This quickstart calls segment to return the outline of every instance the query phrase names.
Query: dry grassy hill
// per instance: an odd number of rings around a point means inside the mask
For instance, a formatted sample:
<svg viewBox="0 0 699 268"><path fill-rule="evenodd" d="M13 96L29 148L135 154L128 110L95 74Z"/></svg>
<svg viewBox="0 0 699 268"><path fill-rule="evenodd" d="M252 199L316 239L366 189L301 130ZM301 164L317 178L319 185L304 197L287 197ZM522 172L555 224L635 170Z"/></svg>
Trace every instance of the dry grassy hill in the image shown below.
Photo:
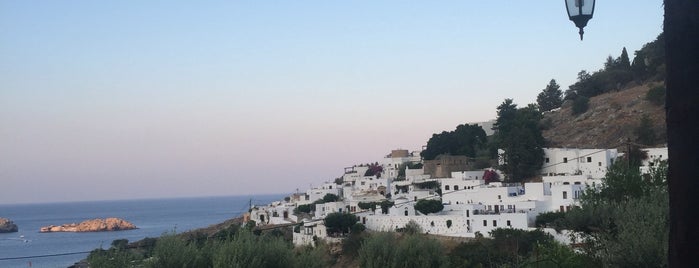
<svg viewBox="0 0 699 268"><path fill-rule="evenodd" d="M646 94L649 89L663 83L650 83L631 87L618 91L604 94L590 98L589 108L586 112L576 116L572 114L572 102L567 100L559 110L545 113L543 122L548 127L543 133L544 138L548 141L550 147L587 148L623 148L619 146L629 138L633 141L637 138L633 131L639 124L642 115L646 114L652 119L654 131L659 138L656 146L663 146L666 142L665 110L663 106L654 105L645 99Z"/></svg>

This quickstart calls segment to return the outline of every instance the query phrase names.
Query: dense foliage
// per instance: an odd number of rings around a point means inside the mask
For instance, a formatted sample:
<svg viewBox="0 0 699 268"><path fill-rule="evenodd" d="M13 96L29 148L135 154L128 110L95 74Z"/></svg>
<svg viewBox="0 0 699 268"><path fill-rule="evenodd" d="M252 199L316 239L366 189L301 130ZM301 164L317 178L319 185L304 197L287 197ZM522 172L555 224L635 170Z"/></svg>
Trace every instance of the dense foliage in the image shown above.
<svg viewBox="0 0 699 268"><path fill-rule="evenodd" d="M578 96L573 100L572 109L572 115L577 115L581 114L585 112L589 109L589 98L584 96Z"/></svg>
<svg viewBox="0 0 699 268"><path fill-rule="evenodd" d="M505 151L501 156L505 163L501 168L507 175L509 180L514 181L521 181L530 177L535 176L543 163L543 148L545 143L540 126L540 121L542 116L536 105L529 105L523 108L517 108L517 105L513 103L512 99L506 99L497 109L497 113L498 117L494 126L495 132L493 141L495 146Z"/></svg>
<svg viewBox="0 0 699 268"><path fill-rule="evenodd" d="M667 167L665 163L657 163L651 173L642 175L637 167L621 162L616 162L609 170L602 187L596 190L590 188L583 196L581 200L581 206L566 213L564 221L559 222L559 227L573 230L578 232L582 238L583 249L589 257L613 267L667 267L667 258L669 207L666 180Z"/></svg>
<svg viewBox="0 0 699 268"><path fill-rule="evenodd" d="M528 231L516 229L501 229L491 231L492 240L477 236L475 241L462 243L452 250L449 256L451 267L599 267L599 264L591 263L586 256L576 253L569 248L554 241L552 236L539 230Z"/></svg>
<svg viewBox="0 0 699 268"><path fill-rule="evenodd" d="M444 206L440 200L428 200L422 199L418 201L415 203L414 208L423 214L427 215L426 214L439 212L443 210Z"/></svg>
<svg viewBox="0 0 699 268"><path fill-rule="evenodd" d="M620 56L616 58L609 56L604 64L604 68L591 74L584 70L578 73L578 81L569 87L565 94L565 99L573 100L581 96L586 97L593 97L608 92L619 89L633 81L640 83L646 81L659 81L665 79L665 65L664 42L663 34L660 34L655 41L646 44L639 50L635 52L635 56L632 63L629 63L629 57L625 48L623 48Z"/></svg>
<svg viewBox="0 0 699 268"><path fill-rule="evenodd" d="M337 234L344 234L349 233L352 226L358 222L358 218L355 214L341 213L330 213L324 218L324 223L327 229L328 233Z"/></svg>
<svg viewBox="0 0 699 268"><path fill-rule="evenodd" d="M388 209L394 205L394 202L392 202L388 200L384 200L380 202L360 202L358 203L358 207L365 210L370 210L375 211L375 208L377 205L381 207L381 211L384 215L388 213Z"/></svg>
<svg viewBox="0 0 699 268"><path fill-rule="evenodd" d="M420 153L424 160L433 160L439 155L445 154L454 155L463 155L471 157L476 157L478 152L486 148L487 142L485 131L478 125L464 124L457 126L455 130L450 132L444 131L439 134L435 134L428 140L426 148Z"/></svg>
<svg viewBox="0 0 699 268"><path fill-rule="evenodd" d="M324 203L335 202L339 201L340 200L339 196L338 196L334 194L328 193L322 199Z"/></svg>
<svg viewBox="0 0 699 268"><path fill-rule="evenodd" d="M658 106L663 106L665 105L666 95L666 90L665 86L661 85L651 88L646 94L645 99L650 102Z"/></svg>
<svg viewBox="0 0 699 268"><path fill-rule="evenodd" d="M393 233L377 233L364 240L359 251L359 262L361 267L371 268L398 267L448 267L448 261L443 248L440 242L423 235L416 234L403 236L398 236Z"/></svg>
<svg viewBox="0 0 699 268"><path fill-rule="evenodd" d="M556 83L555 79L551 79L549 83L537 97L537 102L539 109L543 112L550 111L557 108L561 107L563 101L562 97L563 93L560 89L560 86Z"/></svg>
<svg viewBox="0 0 699 268"><path fill-rule="evenodd" d="M653 122L647 114L644 114L641 118L637 126L634 130L634 134L636 135L636 142L645 145L651 146L655 145L658 139L657 135L653 127Z"/></svg>
<svg viewBox="0 0 699 268"><path fill-rule="evenodd" d="M302 247L295 249L289 241L285 241L282 237L269 234L261 235L256 235L244 228L233 228L226 231L226 235L217 235L213 237L204 237L200 239L187 239L181 235L168 234L158 238L154 246L130 249L114 246L107 250L98 249L89 254L88 261L92 267L223 267L326 267L331 264L327 249L321 245L315 248Z"/></svg>

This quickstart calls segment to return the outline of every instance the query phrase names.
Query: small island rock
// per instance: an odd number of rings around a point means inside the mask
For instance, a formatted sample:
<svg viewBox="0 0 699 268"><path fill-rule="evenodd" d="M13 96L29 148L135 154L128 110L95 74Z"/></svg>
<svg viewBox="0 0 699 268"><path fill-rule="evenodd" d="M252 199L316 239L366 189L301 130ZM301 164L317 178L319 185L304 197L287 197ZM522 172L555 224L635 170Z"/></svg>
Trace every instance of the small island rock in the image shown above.
<svg viewBox="0 0 699 268"><path fill-rule="evenodd" d="M0 218L0 233L5 233L18 232L18 228L16 224L14 224L11 220L4 218Z"/></svg>
<svg viewBox="0 0 699 268"><path fill-rule="evenodd" d="M105 219L94 219L88 220L78 223L65 224L58 226L53 225L42 227L40 228L40 232L91 232L114 231L137 229L135 225L129 222L122 219L116 218L107 218Z"/></svg>

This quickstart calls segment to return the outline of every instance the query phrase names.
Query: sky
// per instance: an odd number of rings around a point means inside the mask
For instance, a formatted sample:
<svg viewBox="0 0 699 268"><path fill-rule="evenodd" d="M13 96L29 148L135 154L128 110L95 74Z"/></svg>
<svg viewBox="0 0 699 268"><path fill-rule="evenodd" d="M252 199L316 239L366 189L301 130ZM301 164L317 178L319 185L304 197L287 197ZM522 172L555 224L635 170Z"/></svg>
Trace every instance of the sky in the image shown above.
<svg viewBox="0 0 699 268"><path fill-rule="evenodd" d="M567 17L564 1L118 1L0 1L0 204L281 193L293 193L341 176L345 166L378 161L393 149L419 150L434 133L452 130L458 125L495 119L497 106L509 97L521 107L533 102L551 78L557 80L563 91L575 82L579 70L600 70L608 54L617 57L625 46L631 55L662 32L663 1L597 1L594 16L585 29L584 41L579 41L578 30Z"/></svg>

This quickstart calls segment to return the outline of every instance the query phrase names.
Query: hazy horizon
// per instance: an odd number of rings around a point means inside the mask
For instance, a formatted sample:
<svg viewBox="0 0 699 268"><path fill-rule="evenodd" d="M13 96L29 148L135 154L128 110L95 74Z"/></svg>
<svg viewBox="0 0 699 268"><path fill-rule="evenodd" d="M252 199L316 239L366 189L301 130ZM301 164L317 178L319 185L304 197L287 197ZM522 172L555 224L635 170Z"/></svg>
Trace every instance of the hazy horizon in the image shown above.
<svg viewBox="0 0 699 268"><path fill-rule="evenodd" d="M578 30L568 19L563 2L507 3L446 1L437 3L364 1L347 3L304 1L274 3L213 1L199 2L173 1L157 2L123 1L108 3L85 1L0 1L0 204L244 195L252 193L292 193L340 176L345 166L378 161L393 149L419 150L434 133L453 129L459 124L495 119L497 106L508 97L520 106L532 103L551 78L557 80L563 91L576 80L579 70L600 70L608 54L617 57L625 46L630 55L662 32L662 1L633 1L597 2L594 17L585 29L585 41L579 41Z"/></svg>

